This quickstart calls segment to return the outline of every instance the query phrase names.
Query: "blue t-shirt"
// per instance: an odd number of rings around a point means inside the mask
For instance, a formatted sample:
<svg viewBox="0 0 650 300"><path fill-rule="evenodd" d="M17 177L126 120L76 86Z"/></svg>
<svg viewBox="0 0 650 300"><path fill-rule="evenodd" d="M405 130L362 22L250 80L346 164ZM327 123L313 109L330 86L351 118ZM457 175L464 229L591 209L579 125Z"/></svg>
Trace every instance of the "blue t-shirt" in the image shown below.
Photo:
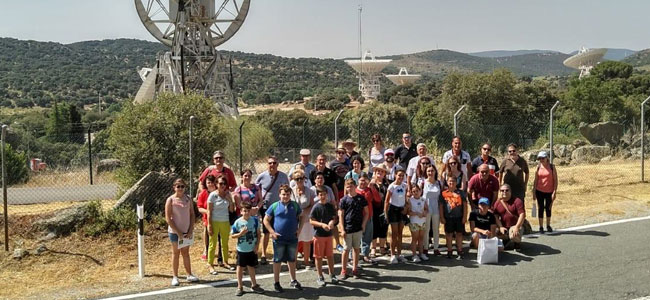
<svg viewBox="0 0 650 300"><path fill-rule="evenodd" d="M358 194L353 197L346 195L341 199L339 209L343 211L344 215L344 229L346 233L353 233L362 230L363 219L364 215L364 208L368 205L366 199Z"/></svg>
<svg viewBox="0 0 650 300"><path fill-rule="evenodd" d="M277 240L287 242L298 242L297 232L299 224L298 221L300 215L302 211L299 205L294 201L290 201L285 204L279 201L271 205L266 212L266 215L272 217L271 224L275 232L279 234L279 236Z"/></svg>
<svg viewBox="0 0 650 300"><path fill-rule="evenodd" d="M246 220L242 217L238 218L231 227L231 234L235 234L242 231L243 227L247 227L248 229L247 233L239 237L238 239L236 248L238 252L252 252L255 250L255 246L257 242L257 233L259 229L259 222L258 218L251 216Z"/></svg>

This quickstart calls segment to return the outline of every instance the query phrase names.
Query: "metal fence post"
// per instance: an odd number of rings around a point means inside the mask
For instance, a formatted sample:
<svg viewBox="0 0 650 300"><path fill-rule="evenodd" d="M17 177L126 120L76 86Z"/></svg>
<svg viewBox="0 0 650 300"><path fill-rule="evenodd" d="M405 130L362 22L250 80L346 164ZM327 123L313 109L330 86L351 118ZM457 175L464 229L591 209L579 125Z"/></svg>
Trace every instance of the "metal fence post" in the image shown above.
<svg viewBox="0 0 650 300"><path fill-rule="evenodd" d="M359 118L358 125L358 138L357 136L358 142L357 142L359 149L360 151L361 149L361 134L362 136L361 129L361 125L363 118L363 116Z"/></svg>
<svg viewBox="0 0 650 300"><path fill-rule="evenodd" d="M560 101L557 101L552 107L550 111L549 133L549 159L550 163L553 163L553 156L554 158L553 151L553 142L554 112L555 110L560 103Z"/></svg>
<svg viewBox="0 0 650 300"><path fill-rule="evenodd" d="M303 121L302 126L302 147L300 148L305 148L305 127L308 120L307 118Z"/></svg>
<svg viewBox="0 0 650 300"><path fill-rule="evenodd" d="M457 111L454 115L454 136L458 136L458 130L457 132L458 124L458 117L461 112L465 109L466 105L462 105Z"/></svg>
<svg viewBox="0 0 650 300"><path fill-rule="evenodd" d="M92 147L91 130L92 124L89 124L88 129L87 135L88 139L88 148L89 168L89 177L90 185L93 185L93 174L92 155Z"/></svg>
<svg viewBox="0 0 650 300"><path fill-rule="evenodd" d="M334 125L335 141L335 149L339 148L338 147L338 121L340 117L344 110L342 108L335 119Z"/></svg>
<svg viewBox="0 0 650 300"><path fill-rule="evenodd" d="M408 121L408 126L409 132L412 136L413 135L412 122L415 116L416 115L414 115L410 117Z"/></svg>
<svg viewBox="0 0 650 300"><path fill-rule="evenodd" d="M645 104L650 100L650 96L644 100L641 104L641 181L644 182L644 170L645 150L645 116L644 118L645 112ZM3 128L3 137L4 135L4 126Z"/></svg>
<svg viewBox="0 0 650 300"><path fill-rule="evenodd" d="M239 128L239 168L240 174L242 173L243 169L243 136L243 127L245 123L243 120Z"/></svg>
<svg viewBox="0 0 650 300"><path fill-rule="evenodd" d="M2 182L3 198L4 220L4 227L5 247L5 251L9 251L9 245L8 247L9 242L8 227L8 211L7 188L6 168L5 149L5 145L7 125L2 125L1 134L1 168Z"/></svg>
<svg viewBox="0 0 650 300"><path fill-rule="evenodd" d="M193 171L192 173L193 165L193 159L192 161L193 153L193 122L195 118L195 116L190 116L189 121L189 182L189 195L191 199L193 196Z"/></svg>

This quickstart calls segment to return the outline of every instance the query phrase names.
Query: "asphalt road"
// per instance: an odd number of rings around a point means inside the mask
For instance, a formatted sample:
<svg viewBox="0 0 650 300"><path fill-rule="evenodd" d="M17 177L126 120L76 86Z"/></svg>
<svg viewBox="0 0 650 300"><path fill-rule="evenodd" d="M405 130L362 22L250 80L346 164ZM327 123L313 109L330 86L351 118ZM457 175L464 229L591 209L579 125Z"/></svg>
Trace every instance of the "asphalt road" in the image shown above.
<svg viewBox="0 0 650 300"><path fill-rule="evenodd" d="M553 235L532 236L525 239L521 252L501 253L499 265L479 265L475 262L476 254L474 249L468 257L461 261L444 257L437 257L424 264L381 265L365 268L363 279L350 279L335 286L316 287L314 271L303 271L297 275L305 290L299 291L289 288L289 276L281 276L281 282L286 291L281 294L273 292L273 279L262 279L258 282L268 291L262 296L247 292L241 299L266 298L311 299L327 299L361 297L376 299L518 299L633 299L650 295L650 220L646 220L598 227L580 231L558 232ZM186 290L159 295L151 295L142 299L234 299L235 284L225 282L219 286Z"/></svg>
<svg viewBox="0 0 650 300"><path fill-rule="evenodd" d="M7 200L9 205L31 204L44 203L63 201L86 201L93 200L114 199L117 193L118 186L114 184L103 184L99 185L92 185L61 187L46 187L24 188L7 188Z"/></svg>

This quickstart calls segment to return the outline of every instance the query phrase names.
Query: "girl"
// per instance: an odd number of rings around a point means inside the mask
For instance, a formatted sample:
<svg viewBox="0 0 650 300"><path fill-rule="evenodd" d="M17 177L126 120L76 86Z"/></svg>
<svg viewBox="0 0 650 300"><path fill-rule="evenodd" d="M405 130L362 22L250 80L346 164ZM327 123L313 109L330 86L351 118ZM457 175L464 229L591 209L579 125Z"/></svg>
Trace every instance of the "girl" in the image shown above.
<svg viewBox="0 0 650 300"><path fill-rule="evenodd" d="M436 167L432 165L426 169L427 175L427 179L424 183L423 190L423 195L427 201L429 210L425 221L424 236L424 249L428 251L430 243L430 239L433 238L433 243L434 255L441 255L440 251L438 250L439 244L439 238L440 216L438 203L442 190L442 185L438 178L438 173Z"/></svg>
<svg viewBox="0 0 650 300"><path fill-rule="evenodd" d="M379 195L380 202L372 204L373 210L373 240L371 254L373 257L377 256L375 250L377 246L379 246L381 255L385 255L389 252L386 246L386 238L389 224L385 221L385 217L383 213L385 202L388 183L386 179L387 170L384 163L374 166L373 178L370 183L370 188L376 190Z"/></svg>
<svg viewBox="0 0 650 300"><path fill-rule="evenodd" d="M216 190L216 177L211 174L204 177L203 181L200 183L202 187L197 198L197 203L198 211L202 214L203 228L204 251L201 257L202 260L207 260L207 255L209 247L209 239L210 237L207 230L208 226L208 222L207 217L208 213L207 206L207 200L210 193ZM222 261L221 255L218 255L218 262L221 263Z"/></svg>
<svg viewBox="0 0 650 300"><path fill-rule="evenodd" d="M215 250L217 246L217 237L220 236L222 257L224 262L224 267L232 271L236 269L228 264L229 252L229 247L228 242L230 230L229 213L235 211L235 206L228 189L226 177L221 174L217 179L217 189L209 194L208 201L208 220L210 221L208 225L208 233L211 235L208 252L208 267L210 274L215 275L218 273L214 268L213 263L215 254Z"/></svg>
<svg viewBox="0 0 650 300"><path fill-rule="evenodd" d="M441 181L445 184L445 188L447 188L448 178L452 177L456 177L456 192L460 194L462 199L465 200L466 198L466 192L468 179L466 174L462 171L462 167L459 160L456 156L452 156L449 160L445 170L443 170L442 177Z"/></svg>
<svg viewBox="0 0 650 300"><path fill-rule="evenodd" d="M311 245L314 235L314 229L310 222L310 214L314 204L315 195L311 189L305 187L305 178L304 171L296 169L292 175L292 179L296 182L296 186L292 190L291 200L299 204L302 212L301 215L302 228L298 236L298 240L302 245L302 250L304 261L304 265L307 270L311 269L310 260Z"/></svg>
<svg viewBox="0 0 650 300"><path fill-rule="evenodd" d="M192 239L193 235L193 226L195 219L193 203L189 197L185 193L185 189L186 185L183 179L176 179L173 185L175 193L167 198L165 205L165 217L168 224L168 235L171 242L172 256L172 261L173 277L171 283L172 286L179 286L178 274L179 262L179 255L183 256L184 267L187 274L186 278L188 282L195 282L200 280L192 274L191 267L191 263L189 253L189 246L179 249L178 248L179 239Z"/></svg>
<svg viewBox="0 0 650 300"><path fill-rule="evenodd" d="M414 185L418 185L421 189L422 188L427 178L427 174L426 171L429 166L431 166L431 162L428 157L422 157L418 162L418 164L412 177L411 178L410 187Z"/></svg>
<svg viewBox="0 0 650 300"><path fill-rule="evenodd" d="M391 258L390 263L393 264L400 262L404 262L407 260L401 255L402 241L402 233L404 225L404 217L406 202L407 191L408 185L404 183L405 173L403 169L397 170L395 182L389 185L386 195L384 207L384 213L386 221L390 224L391 232L391 241L390 245L391 251Z"/></svg>
<svg viewBox="0 0 650 300"><path fill-rule="evenodd" d="M411 241L412 260L415 264L423 260L427 262L428 258L423 251L424 229L425 219L428 214L428 205L426 199L422 197L422 189L417 185L413 185L411 189L411 196L409 200L409 210L408 214L410 218L409 228L411 232L412 242Z"/></svg>
<svg viewBox="0 0 650 300"><path fill-rule="evenodd" d="M351 178L355 181L355 185L358 185L359 177L366 172L362 171L363 167L364 169L364 163L360 156L357 155L352 157L352 163L353 169L348 172L345 176L344 179L346 180L350 178Z"/></svg>

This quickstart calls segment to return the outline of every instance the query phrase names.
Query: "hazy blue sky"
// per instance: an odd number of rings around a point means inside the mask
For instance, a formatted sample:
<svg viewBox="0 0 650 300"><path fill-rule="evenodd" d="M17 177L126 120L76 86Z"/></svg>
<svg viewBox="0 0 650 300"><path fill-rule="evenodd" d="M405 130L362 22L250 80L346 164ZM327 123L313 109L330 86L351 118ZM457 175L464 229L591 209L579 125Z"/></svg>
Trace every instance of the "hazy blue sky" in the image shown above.
<svg viewBox="0 0 650 300"><path fill-rule="evenodd" d="M444 0L363 0L363 49L370 49L377 55L408 53L439 48L467 52L502 49L548 49L566 52L577 50L580 46L640 49L650 48L650 0L597 1L593 0L548 0L540 1L518 0ZM249 52L301 57L349 57L358 55L358 0L252 0L251 10L242 28L223 48ZM141 23L135 11L133 0L27 0L15 1L3 0L0 16L0 36L45 41L68 42L114 38L132 38L153 40Z"/></svg>

